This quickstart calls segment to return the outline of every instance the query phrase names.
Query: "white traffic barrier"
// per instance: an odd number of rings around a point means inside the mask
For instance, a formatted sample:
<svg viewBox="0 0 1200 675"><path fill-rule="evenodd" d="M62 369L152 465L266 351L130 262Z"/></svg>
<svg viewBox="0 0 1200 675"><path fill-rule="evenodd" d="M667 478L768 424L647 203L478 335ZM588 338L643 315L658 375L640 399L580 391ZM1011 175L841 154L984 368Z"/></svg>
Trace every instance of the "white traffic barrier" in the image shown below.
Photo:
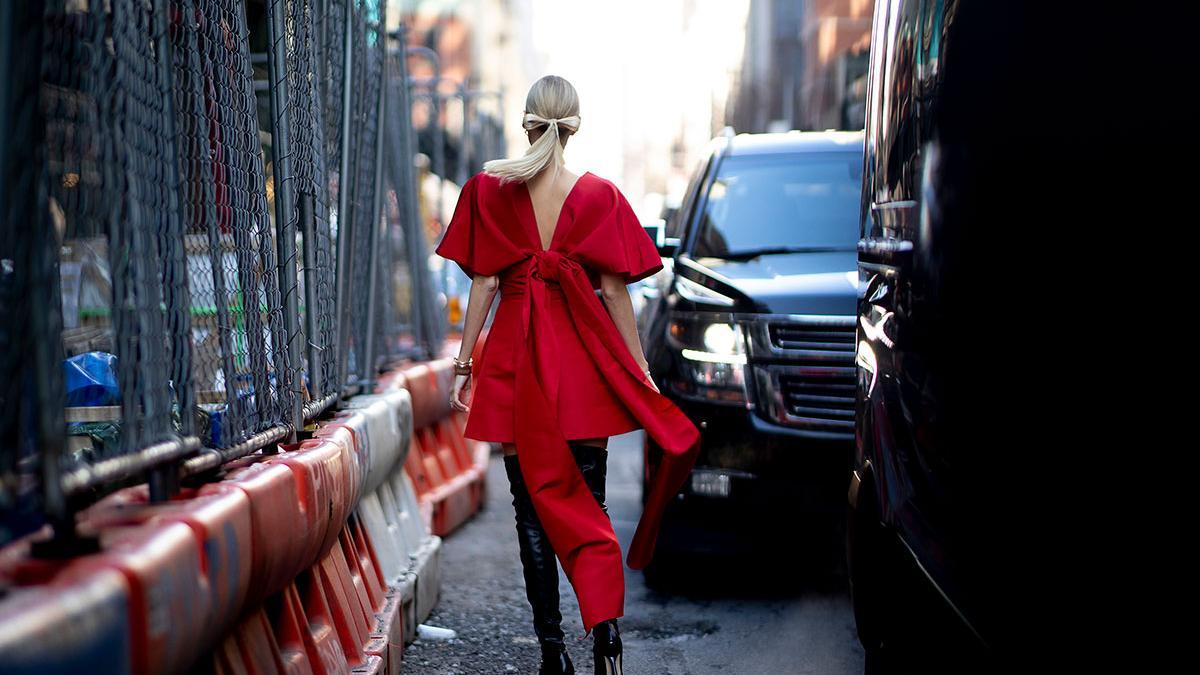
<svg viewBox="0 0 1200 675"><path fill-rule="evenodd" d="M373 492L390 474L396 465L404 462L412 435L412 404L410 394L404 389L378 394L356 396L347 401L346 408L356 410L367 417L367 438L369 442L369 463L364 471L363 494Z"/></svg>
<svg viewBox="0 0 1200 675"><path fill-rule="evenodd" d="M363 488L357 507L357 513L372 542L386 581L391 589L399 591L406 643L414 639L418 624L428 616L437 601L440 588L440 537L432 535L420 511L414 488L404 469L413 436L411 396L403 386L390 388L382 393L357 396L347 401L346 410L329 423L353 428L356 439L363 445L358 454L365 460Z"/></svg>

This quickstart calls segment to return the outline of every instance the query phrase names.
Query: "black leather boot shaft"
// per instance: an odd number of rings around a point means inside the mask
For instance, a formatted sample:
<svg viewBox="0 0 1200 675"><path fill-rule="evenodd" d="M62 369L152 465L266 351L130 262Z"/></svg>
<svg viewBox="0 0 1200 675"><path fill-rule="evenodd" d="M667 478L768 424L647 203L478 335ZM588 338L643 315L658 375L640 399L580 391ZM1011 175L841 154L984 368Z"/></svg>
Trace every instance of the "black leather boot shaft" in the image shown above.
<svg viewBox="0 0 1200 675"><path fill-rule="evenodd" d="M512 493L520 553L527 594L533 613L535 632L541 645L542 662L538 675L570 675L576 672L565 648L559 603L557 559L539 519L520 470L517 456L504 456L504 462ZM587 487L603 510L607 513L606 497L607 449L568 441L569 445ZM594 627L593 632L599 640L595 643L597 672L620 672L620 648L619 635L614 646L612 640L616 633L615 620ZM606 644L602 653L599 647Z"/></svg>
<svg viewBox="0 0 1200 675"><path fill-rule="evenodd" d="M555 640L561 643L564 636L560 623L562 619L559 607L559 589L558 564L549 540L536 513L521 472L516 456L505 456L504 461L512 495L520 553L527 594L533 613L535 632L540 642Z"/></svg>
<svg viewBox="0 0 1200 675"><path fill-rule="evenodd" d="M558 577L558 565L553 549L536 513L516 456L505 456L504 461L513 500L520 555L528 600L532 609L534 629L541 647L542 659L539 675L573 675L575 670L566 650L559 606Z"/></svg>
<svg viewBox="0 0 1200 675"><path fill-rule="evenodd" d="M606 495L606 482L608 449L576 442L568 442L571 448L586 484L600 506L607 514ZM593 627L594 672L600 675L622 675L622 645L616 620L612 619L600 623Z"/></svg>
<svg viewBox="0 0 1200 675"><path fill-rule="evenodd" d="M606 495L606 479L608 450L592 445L587 445L572 441L568 441L569 445L586 483L599 505L607 514Z"/></svg>

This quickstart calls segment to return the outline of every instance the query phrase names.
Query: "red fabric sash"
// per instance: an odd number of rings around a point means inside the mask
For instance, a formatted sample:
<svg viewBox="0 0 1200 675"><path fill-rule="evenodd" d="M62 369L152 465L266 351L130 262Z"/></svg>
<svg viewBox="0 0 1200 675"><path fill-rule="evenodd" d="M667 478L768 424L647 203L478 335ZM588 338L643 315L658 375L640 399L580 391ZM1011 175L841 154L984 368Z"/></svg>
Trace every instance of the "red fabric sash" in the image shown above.
<svg viewBox="0 0 1200 675"><path fill-rule="evenodd" d="M599 622L623 616L624 582L620 548L609 518L596 502L579 471L556 417L556 402L560 376L554 330L547 310L547 282L558 282L563 292L571 319L593 363L648 434L663 450L662 461L652 478L649 494L627 557L629 567L640 570L650 561L665 508L687 479L699 451L700 435L694 424L673 403L652 388L637 365L601 300L596 295L585 270L578 262L553 250L535 252L528 264L522 316L526 339L516 369L515 439L520 467L539 517L577 597L586 632Z"/></svg>

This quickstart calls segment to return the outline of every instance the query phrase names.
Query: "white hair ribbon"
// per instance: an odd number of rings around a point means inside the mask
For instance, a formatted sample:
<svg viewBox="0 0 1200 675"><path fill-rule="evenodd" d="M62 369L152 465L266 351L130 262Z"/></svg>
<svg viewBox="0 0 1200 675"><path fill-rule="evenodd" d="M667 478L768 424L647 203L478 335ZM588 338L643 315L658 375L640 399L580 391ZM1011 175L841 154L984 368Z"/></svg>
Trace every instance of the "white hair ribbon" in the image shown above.
<svg viewBox="0 0 1200 675"><path fill-rule="evenodd" d="M556 134L559 123L574 132L577 131L580 123L580 118L578 115L561 118L544 118L534 113L525 113L523 120L523 127L528 130L540 125L544 124L555 129Z"/></svg>

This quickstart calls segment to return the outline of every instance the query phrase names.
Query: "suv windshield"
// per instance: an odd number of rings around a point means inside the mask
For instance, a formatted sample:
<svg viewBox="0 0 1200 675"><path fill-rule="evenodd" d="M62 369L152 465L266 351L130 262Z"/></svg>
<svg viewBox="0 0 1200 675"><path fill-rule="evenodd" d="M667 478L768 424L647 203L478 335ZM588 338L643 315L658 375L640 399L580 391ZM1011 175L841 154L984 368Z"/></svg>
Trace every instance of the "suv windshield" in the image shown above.
<svg viewBox="0 0 1200 675"><path fill-rule="evenodd" d="M726 157L721 163L719 171L709 190L693 253L694 257L750 258L758 255L796 251L854 250L858 237L858 214L860 201L862 156L857 152L813 153Z"/></svg>

